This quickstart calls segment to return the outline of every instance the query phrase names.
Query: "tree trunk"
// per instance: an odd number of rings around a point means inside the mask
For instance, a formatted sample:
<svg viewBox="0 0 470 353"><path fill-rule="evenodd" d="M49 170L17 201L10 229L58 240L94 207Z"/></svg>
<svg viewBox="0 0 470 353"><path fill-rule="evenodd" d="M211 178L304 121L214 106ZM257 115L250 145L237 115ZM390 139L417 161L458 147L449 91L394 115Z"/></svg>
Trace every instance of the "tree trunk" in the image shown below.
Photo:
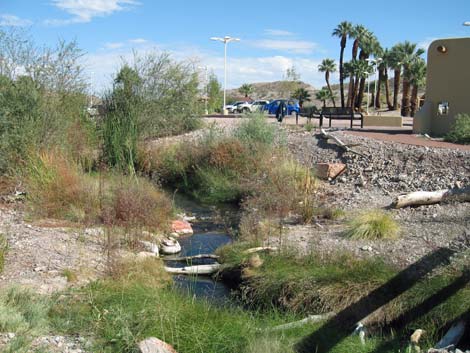
<svg viewBox="0 0 470 353"><path fill-rule="evenodd" d="M350 77L348 91L348 95L347 102L346 106L348 107L352 107L351 101L351 97L354 89L354 77L351 75Z"/></svg>
<svg viewBox="0 0 470 353"><path fill-rule="evenodd" d="M359 91L356 104L356 106L361 112L362 103L364 95L366 79L365 78L361 78L360 83Z"/></svg>
<svg viewBox="0 0 470 353"><path fill-rule="evenodd" d="M352 95L351 100L351 106L355 108L356 108L357 93L359 89L359 82L360 82L358 77L356 77L354 82L354 86Z"/></svg>
<svg viewBox="0 0 470 353"><path fill-rule="evenodd" d="M401 115L407 117L410 115L410 96L409 92L410 88L410 83L408 77L408 71L405 67L403 77L402 99Z"/></svg>
<svg viewBox="0 0 470 353"><path fill-rule="evenodd" d="M383 82L384 78L384 69L380 69L379 71L379 75L377 84L376 88L377 87L375 99L375 108L380 110L381 106L380 98L381 94L381 82Z"/></svg>
<svg viewBox="0 0 470 353"><path fill-rule="evenodd" d="M339 61L340 81L340 88L341 102L341 106L343 109L345 105L344 92L344 73L343 60L344 52L346 44L346 36L343 36L341 40L340 63Z"/></svg>
<svg viewBox="0 0 470 353"><path fill-rule="evenodd" d="M419 107L418 98L418 86L413 84L411 96L411 101L410 105L411 107L410 116L413 117L414 117L418 107Z"/></svg>
<svg viewBox="0 0 470 353"><path fill-rule="evenodd" d="M394 87L393 106L393 110L397 110L398 108L398 98L400 82L401 69L395 69L394 72Z"/></svg>
<svg viewBox="0 0 470 353"><path fill-rule="evenodd" d="M433 204L446 201L455 201L466 202L470 201L470 186L458 189L453 189L434 191L433 192L421 191L414 192L396 197L391 206L395 208L400 208L408 206L425 205Z"/></svg>
<svg viewBox="0 0 470 353"><path fill-rule="evenodd" d="M389 79L387 69L385 69L384 72L385 90L386 96L386 100L389 111L393 109L393 106L390 99L389 81Z"/></svg>
<svg viewBox="0 0 470 353"><path fill-rule="evenodd" d="M327 85L328 89L330 93L333 106L334 107L336 107L334 98L333 94L329 81L329 73L328 70L325 74L325 78Z"/></svg>

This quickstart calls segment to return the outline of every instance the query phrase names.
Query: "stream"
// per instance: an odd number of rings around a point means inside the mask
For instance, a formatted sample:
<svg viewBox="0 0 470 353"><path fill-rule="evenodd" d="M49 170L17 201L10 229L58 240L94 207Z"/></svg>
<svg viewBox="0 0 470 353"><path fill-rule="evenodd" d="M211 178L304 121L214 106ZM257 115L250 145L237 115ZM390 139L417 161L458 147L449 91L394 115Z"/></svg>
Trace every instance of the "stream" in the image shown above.
<svg viewBox="0 0 470 353"><path fill-rule="evenodd" d="M180 236L178 239L182 249L176 256L189 256L201 254L213 254L217 248L232 242L232 238L229 231L237 228L238 222L238 207L231 205L205 206L185 195L177 194L174 197L175 206L182 212L189 216L195 216L196 220L190 222L193 228L194 234L190 236ZM195 276L175 275L174 278L175 287L193 297L204 299L212 303L219 305L227 305L230 301L230 288L220 281L215 281L211 276ZM167 261L166 265L170 267L181 267L189 265L185 262ZM213 263L213 259L198 259L191 262L192 265Z"/></svg>

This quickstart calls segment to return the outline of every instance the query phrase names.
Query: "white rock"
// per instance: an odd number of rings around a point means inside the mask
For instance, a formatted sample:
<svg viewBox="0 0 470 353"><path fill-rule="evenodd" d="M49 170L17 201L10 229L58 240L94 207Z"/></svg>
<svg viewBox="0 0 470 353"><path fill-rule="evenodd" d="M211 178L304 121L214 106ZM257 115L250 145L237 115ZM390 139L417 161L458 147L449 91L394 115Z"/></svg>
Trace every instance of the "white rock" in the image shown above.
<svg viewBox="0 0 470 353"><path fill-rule="evenodd" d="M156 338L152 337L151 337L139 342L138 346L140 350L141 353L177 353L172 346Z"/></svg>

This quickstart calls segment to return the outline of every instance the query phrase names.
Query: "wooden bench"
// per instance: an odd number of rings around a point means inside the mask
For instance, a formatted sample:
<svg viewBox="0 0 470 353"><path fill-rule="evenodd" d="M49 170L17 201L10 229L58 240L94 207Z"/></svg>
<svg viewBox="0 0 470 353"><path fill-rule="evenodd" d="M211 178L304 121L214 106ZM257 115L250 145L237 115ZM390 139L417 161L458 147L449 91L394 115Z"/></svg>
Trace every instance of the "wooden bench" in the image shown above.
<svg viewBox="0 0 470 353"><path fill-rule="evenodd" d="M331 127L331 122L333 119L340 120L350 120L350 127L353 128L353 120L360 120L361 124L361 128L363 128L363 114L359 112L356 112L351 108L329 107L325 107L321 109L320 118L320 127L322 127L324 118L329 118L329 127Z"/></svg>

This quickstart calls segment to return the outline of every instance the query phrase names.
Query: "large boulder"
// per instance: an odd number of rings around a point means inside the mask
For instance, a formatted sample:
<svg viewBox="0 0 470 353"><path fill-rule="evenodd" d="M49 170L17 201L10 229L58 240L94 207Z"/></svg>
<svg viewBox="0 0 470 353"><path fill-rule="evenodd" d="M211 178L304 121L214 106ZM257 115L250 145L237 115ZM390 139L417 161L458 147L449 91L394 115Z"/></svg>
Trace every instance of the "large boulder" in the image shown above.
<svg viewBox="0 0 470 353"><path fill-rule="evenodd" d="M334 179L341 174L346 170L346 165L342 163L318 163L314 165L315 169L315 174L318 178L328 180Z"/></svg>
<svg viewBox="0 0 470 353"><path fill-rule="evenodd" d="M170 345L156 338L152 337L151 337L139 342L138 346L140 350L141 353L177 353L174 348Z"/></svg>

